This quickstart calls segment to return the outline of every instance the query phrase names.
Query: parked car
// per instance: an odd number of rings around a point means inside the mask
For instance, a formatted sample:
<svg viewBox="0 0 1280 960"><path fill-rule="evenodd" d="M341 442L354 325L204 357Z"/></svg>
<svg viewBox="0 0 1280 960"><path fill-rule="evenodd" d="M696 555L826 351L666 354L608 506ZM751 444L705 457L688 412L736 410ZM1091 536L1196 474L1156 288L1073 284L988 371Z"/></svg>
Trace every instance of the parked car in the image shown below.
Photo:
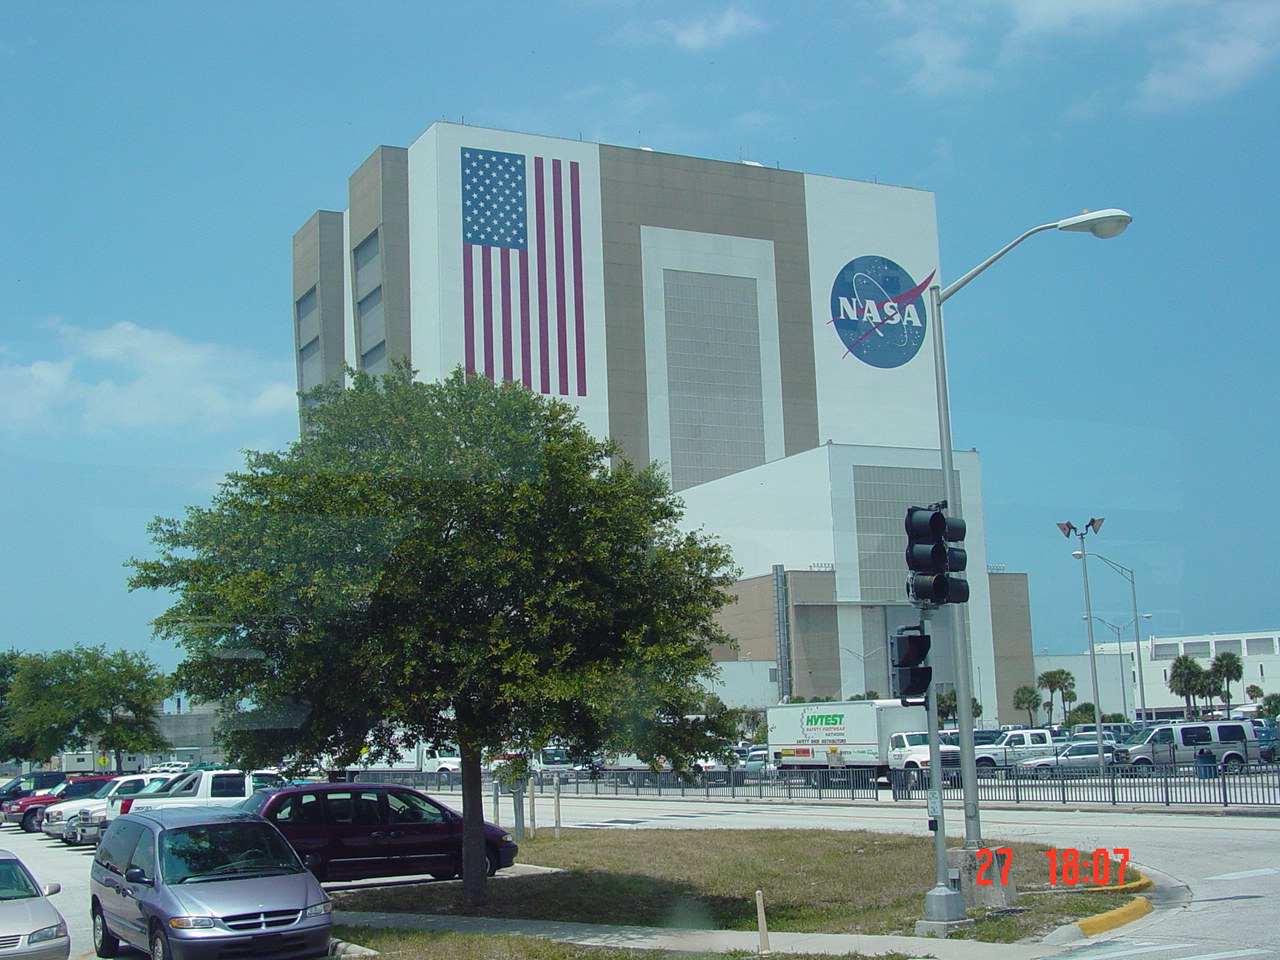
<svg viewBox="0 0 1280 960"><path fill-rule="evenodd" d="M46 806L62 800L88 797L113 778L108 776L76 777L66 780L46 792L41 792L4 803L3 808L5 822L18 823L25 832L38 832L40 828L40 819Z"/></svg>
<svg viewBox="0 0 1280 960"><path fill-rule="evenodd" d="M0 787L0 804L34 794L38 791L50 789L67 779L66 775L60 771L39 771L15 777Z"/></svg>
<svg viewBox="0 0 1280 960"><path fill-rule="evenodd" d="M450 879L462 873L462 814L411 788L392 784L360 783L336 783L261 789L237 806L241 809L258 814L278 828L321 881L346 880L386 876L427 874L437 879ZM484 835L488 874L514 864L518 848L507 831L485 822Z"/></svg>
<svg viewBox="0 0 1280 960"><path fill-rule="evenodd" d="M768 747L753 747L749 751L744 764L744 773L746 777L756 779L771 779L777 776L777 767L770 757Z"/></svg>
<svg viewBox="0 0 1280 960"><path fill-rule="evenodd" d="M120 816L109 827L97 849L90 873L90 907L95 951L99 957L114 957L122 942L147 952L153 960L224 957L271 957L277 960L326 956L329 952L332 917L330 900L278 830L253 813L206 807L174 807Z"/></svg>
<svg viewBox="0 0 1280 960"><path fill-rule="evenodd" d="M80 825L106 810L108 799L113 796L136 796L150 781L167 781L169 774L131 774L108 779L97 791L86 797L62 799L45 807L40 828L47 836L54 837L73 845L89 841L81 834Z"/></svg>
<svg viewBox="0 0 1280 960"><path fill-rule="evenodd" d="M1149 773L1153 764L1193 764L1200 750L1206 749L1213 754L1215 761L1229 771L1240 771L1246 764L1260 760L1260 746L1254 725L1247 721L1236 720L1232 721L1201 721L1161 723L1134 734L1125 743L1135 766L1146 767Z"/></svg>
<svg viewBox="0 0 1280 960"><path fill-rule="evenodd" d="M25 960L65 960L69 956L70 940L66 922L59 912L47 899L61 891L60 883L51 883L41 886L17 856L6 850L0 850L0 953Z"/></svg>
<svg viewBox="0 0 1280 960"><path fill-rule="evenodd" d="M1079 742L1066 745L1060 752L1053 756L1033 758L1018 763L1014 769L1015 775L1024 777L1031 776L1048 779L1096 774L1098 767L1098 748L1095 742ZM1103 741L1104 764L1109 765L1114 763L1127 764L1129 759L1125 750Z"/></svg>

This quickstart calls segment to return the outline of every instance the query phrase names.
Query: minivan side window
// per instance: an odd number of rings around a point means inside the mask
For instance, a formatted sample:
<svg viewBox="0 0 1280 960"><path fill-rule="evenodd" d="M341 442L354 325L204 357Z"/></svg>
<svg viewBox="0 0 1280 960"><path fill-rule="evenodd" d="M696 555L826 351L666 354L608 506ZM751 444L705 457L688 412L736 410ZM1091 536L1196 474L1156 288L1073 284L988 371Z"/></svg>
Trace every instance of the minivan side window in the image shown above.
<svg viewBox="0 0 1280 960"><path fill-rule="evenodd" d="M1247 739L1242 725L1236 724L1223 724L1218 726L1218 739L1223 742L1241 742Z"/></svg>
<svg viewBox="0 0 1280 960"><path fill-rule="evenodd" d="M1182 743L1186 746L1191 746L1205 744L1212 742L1212 737L1211 732L1208 726L1193 726L1181 728Z"/></svg>
<svg viewBox="0 0 1280 960"><path fill-rule="evenodd" d="M109 828L98 847L95 856L95 861L108 870L119 875L123 874L137 841L143 832L148 832L141 824L120 820Z"/></svg>
<svg viewBox="0 0 1280 960"><path fill-rule="evenodd" d="M1149 742L1155 744L1173 744L1173 730L1170 728L1159 728L1154 733Z"/></svg>

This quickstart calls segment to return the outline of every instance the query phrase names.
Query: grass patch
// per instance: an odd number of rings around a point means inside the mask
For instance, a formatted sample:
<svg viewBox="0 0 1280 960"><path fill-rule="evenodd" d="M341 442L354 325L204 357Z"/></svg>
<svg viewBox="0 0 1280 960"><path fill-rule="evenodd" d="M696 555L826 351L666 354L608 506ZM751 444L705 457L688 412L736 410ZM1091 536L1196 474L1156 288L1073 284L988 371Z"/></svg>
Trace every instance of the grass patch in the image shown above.
<svg viewBox="0 0 1280 960"><path fill-rule="evenodd" d="M455 882L418 884L333 894L338 909L483 916L695 929L755 930L755 890L762 889L771 931L913 935L915 922L923 917L924 895L936 882L932 838L860 831L782 830L564 830L558 842L547 833L521 845L521 862L559 868L566 872L495 880L489 884L489 903L469 910L459 906L460 885ZM1130 895L1091 891L1020 896L1018 906L1031 908L1022 913L996 918L982 917L971 935L983 940L1006 941L1039 935L1057 925L1127 904ZM1025 843L993 844L1013 849L1012 877L1020 891L1048 890L1048 864L1043 845Z"/></svg>
<svg viewBox="0 0 1280 960"><path fill-rule="evenodd" d="M671 960L672 953L660 951L588 947L556 942L540 938L390 930L336 926L333 933L336 937L376 950L383 956L397 960L620 960ZM729 958L755 956L748 952L680 954L687 958ZM878 955L876 960L909 960L906 954L894 953ZM871 960L865 954L830 955L848 960ZM777 960L788 960L796 955L775 952L772 956Z"/></svg>

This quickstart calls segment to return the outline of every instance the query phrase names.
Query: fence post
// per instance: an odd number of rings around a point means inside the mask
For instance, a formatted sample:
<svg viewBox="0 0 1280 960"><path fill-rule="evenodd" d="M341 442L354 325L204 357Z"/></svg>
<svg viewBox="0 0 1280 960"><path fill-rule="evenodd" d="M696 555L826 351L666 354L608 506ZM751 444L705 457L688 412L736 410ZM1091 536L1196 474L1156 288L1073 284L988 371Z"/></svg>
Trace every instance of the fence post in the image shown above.
<svg viewBox="0 0 1280 960"><path fill-rule="evenodd" d="M1227 768L1225 764L1220 764L1220 769L1219 778L1221 782L1221 787L1222 803L1224 807L1229 806L1228 792L1227 787Z"/></svg>
<svg viewBox="0 0 1280 960"><path fill-rule="evenodd" d="M1111 805L1116 805L1116 779L1117 775L1113 764L1109 771L1111 801Z"/></svg>

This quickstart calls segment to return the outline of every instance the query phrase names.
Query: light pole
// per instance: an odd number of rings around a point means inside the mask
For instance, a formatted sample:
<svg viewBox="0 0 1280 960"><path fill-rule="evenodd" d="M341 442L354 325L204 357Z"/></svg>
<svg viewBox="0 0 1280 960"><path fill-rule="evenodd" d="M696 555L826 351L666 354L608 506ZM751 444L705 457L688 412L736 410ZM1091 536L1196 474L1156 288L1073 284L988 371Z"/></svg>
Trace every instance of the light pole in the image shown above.
<svg viewBox="0 0 1280 960"><path fill-rule="evenodd" d="M1091 555L1102 561L1125 578L1131 586L1132 612L1133 616L1131 622L1134 627L1135 656L1137 667L1140 704L1140 719L1148 720L1145 696L1145 686L1143 678L1140 633L1140 619L1151 619L1150 613L1139 616L1136 594L1136 580L1134 571L1104 556L1095 553ZM1083 552L1078 551L1071 554L1077 559L1083 559Z"/></svg>
<svg viewBox="0 0 1280 960"><path fill-rule="evenodd" d="M1091 612L1090 592L1087 571L1087 552L1085 548L1085 538L1088 533L1098 533L1105 518L1091 518L1084 529L1078 529L1070 522L1056 524L1065 537L1078 536L1080 545L1085 605L1092 687L1094 704L1098 767L1100 776L1105 773L1105 757L1103 751L1102 726L1102 712L1100 703L1093 629L1094 618Z"/></svg>
<svg viewBox="0 0 1280 960"><path fill-rule="evenodd" d="M857 659L863 666L863 677L864 693L866 692L868 679L866 675L866 662L876 656L883 653L887 655L888 647L881 647L873 650L867 654L859 654L847 647L841 646L839 649ZM842 701L846 699L844 692L844 682L842 678L841 687L841 694L840 698Z"/></svg>
<svg viewBox="0 0 1280 960"><path fill-rule="evenodd" d="M1136 625L1136 620L1132 619L1122 624L1116 624L1095 615L1094 620L1112 630L1116 634L1117 650L1120 655L1121 674L1122 710L1128 718L1126 689L1133 681L1124 669L1123 662L1123 644L1121 636L1122 632L1132 625ZM1135 643L1135 659L1141 655ZM1151 614L1142 614L1141 618L1150 619ZM1145 701L1144 694L1140 698Z"/></svg>
<svg viewBox="0 0 1280 960"><path fill-rule="evenodd" d="M1069 218L1030 229L945 288L931 286L935 379L938 412L940 453L944 495L952 517L961 518L958 488L954 474L952 437L946 364L942 304L977 276L1019 244L1034 234L1053 229L1071 232L1088 232L1104 240L1119 235L1133 219L1126 211L1112 208ZM972 712L972 661L967 629L962 612L953 604L947 604L954 647L957 696L957 723L960 746L960 767L965 817L966 849L974 859L982 845L978 800L975 746L973 740L974 720Z"/></svg>

